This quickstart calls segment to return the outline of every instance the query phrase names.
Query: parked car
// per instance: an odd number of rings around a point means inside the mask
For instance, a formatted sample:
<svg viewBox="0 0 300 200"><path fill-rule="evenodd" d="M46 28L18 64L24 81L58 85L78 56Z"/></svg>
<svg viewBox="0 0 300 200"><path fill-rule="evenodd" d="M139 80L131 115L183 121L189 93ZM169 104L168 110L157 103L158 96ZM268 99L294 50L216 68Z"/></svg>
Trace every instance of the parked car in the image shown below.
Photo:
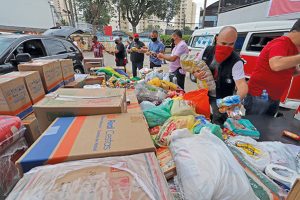
<svg viewBox="0 0 300 200"><path fill-rule="evenodd" d="M9 72L18 70L17 67L20 62L24 62L36 59L73 59L74 69L75 73L84 73L84 69L82 64L83 56L80 50L68 39L72 33L82 33L81 30L70 27L60 28L62 27L58 27L47 30L43 35L33 35L11 34L0 34L0 74L8 73Z"/></svg>

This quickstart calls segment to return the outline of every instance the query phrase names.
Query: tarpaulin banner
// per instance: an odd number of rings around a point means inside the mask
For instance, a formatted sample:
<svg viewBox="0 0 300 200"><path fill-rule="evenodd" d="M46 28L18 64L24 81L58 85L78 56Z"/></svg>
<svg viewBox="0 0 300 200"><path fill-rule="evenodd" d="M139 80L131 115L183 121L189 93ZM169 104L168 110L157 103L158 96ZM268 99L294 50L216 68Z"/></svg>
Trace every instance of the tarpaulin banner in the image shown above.
<svg viewBox="0 0 300 200"><path fill-rule="evenodd" d="M300 14L300 0L271 0L270 3L268 16L270 17L272 16L276 16L288 14L295 13L299 12Z"/></svg>

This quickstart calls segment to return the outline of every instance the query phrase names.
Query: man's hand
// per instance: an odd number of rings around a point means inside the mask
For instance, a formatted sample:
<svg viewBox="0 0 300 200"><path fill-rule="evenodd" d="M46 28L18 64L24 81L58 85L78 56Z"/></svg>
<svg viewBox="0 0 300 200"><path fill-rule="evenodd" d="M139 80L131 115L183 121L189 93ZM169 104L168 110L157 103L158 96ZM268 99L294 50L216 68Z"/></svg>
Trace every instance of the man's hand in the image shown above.
<svg viewBox="0 0 300 200"><path fill-rule="evenodd" d="M157 58L161 60L163 60L165 56L163 53L159 53L158 55L157 53Z"/></svg>
<svg viewBox="0 0 300 200"><path fill-rule="evenodd" d="M193 74L197 79L202 80L206 78L207 76L206 72L204 71L199 71L201 70L194 72L194 74Z"/></svg>
<svg viewBox="0 0 300 200"><path fill-rule="evenodd" d="M149 52L148 50L146 53L147 56L150 56L151 54L150 50Z"/></svg>

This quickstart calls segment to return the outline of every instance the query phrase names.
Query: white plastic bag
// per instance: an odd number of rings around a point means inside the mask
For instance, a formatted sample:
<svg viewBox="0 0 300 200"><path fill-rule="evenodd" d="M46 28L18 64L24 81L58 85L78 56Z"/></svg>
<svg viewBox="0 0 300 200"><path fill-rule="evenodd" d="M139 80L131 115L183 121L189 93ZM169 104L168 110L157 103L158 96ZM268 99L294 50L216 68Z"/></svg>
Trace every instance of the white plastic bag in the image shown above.
<svg viewBox="0 0 300 200"><path fill-rule="evenodd" d="M173 155L176 165L178 177L182 185L185 198L189 200L251 200L258 199L255 195L246 176L244 171L225 144L218 138L210 132L208 128L202 128L200 135L193 135L186 129L177 130L173 132L170 147L170 149Z"/></svg>
<svg viewBox="0 0 300 200"><path fill-rule="evenodd" d="M266 166L270 164L271 162L270 156L268 152L264 147L263 145L262 145L258 142L250 137L242 136L235 136L237 137L232 137L227 140L227 142L235 148L236 148L243 154L244 158L250 162L253 166L262 171L266 168ZM250 152L252 151L252 148L254 148L260 152L258 153L253 152L253 154L251 155L247 153L247 149L249 153ZM240 144L244 146L244 148L240 147L238 147L238 144ZM247 145L249 145L249 148L247 148Z"/></svg>

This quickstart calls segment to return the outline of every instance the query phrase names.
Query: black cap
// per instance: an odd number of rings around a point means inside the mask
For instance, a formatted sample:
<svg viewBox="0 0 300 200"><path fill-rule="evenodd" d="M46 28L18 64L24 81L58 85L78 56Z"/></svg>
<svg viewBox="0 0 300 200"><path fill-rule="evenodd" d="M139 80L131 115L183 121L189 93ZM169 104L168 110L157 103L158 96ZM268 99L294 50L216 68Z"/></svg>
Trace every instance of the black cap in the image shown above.
<svg viewBox="0 0 300 200"><path fill-rule="evenodd" d="M299 18L293 26L291 30L291 33L293 31L300 32L300 20Z"/></svg>

